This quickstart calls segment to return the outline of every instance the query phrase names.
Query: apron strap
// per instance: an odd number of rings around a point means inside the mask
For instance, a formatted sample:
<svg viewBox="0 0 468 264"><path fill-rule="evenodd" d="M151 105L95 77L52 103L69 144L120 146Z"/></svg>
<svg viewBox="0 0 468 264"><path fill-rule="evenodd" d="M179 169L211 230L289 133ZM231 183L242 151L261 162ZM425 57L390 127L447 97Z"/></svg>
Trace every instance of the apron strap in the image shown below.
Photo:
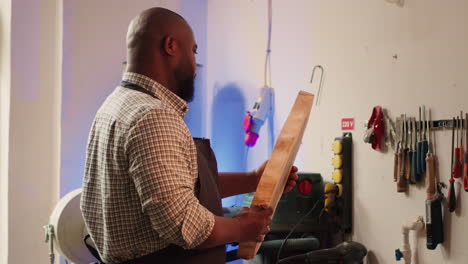
<svg viewBox="0 0 468 264"><path fill-rule="evenodd" d="M155 98L157 98L154 94L139 85L126 81L121 81L121 82L120 86L125 88L141 92L149 95Z"/></svg>
<svg viewBox="0 0 468 264"><path fill-rule="evenodd" d="M99 262L99 264L105 264L100 257L99 253L94 247L89 244L88 244L87 240L91 237L90 236L88 233L84 238L83 240L85 245L89 251Z"/></svg>

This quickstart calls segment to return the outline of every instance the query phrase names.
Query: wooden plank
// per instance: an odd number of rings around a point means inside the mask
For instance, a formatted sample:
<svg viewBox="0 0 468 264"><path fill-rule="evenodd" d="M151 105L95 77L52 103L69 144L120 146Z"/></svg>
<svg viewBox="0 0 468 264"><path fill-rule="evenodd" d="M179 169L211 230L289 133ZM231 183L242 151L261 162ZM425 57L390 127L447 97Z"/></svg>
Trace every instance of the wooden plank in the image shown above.
<svg viewBox="0 0 468 264"><path fill-rule="evenodd" d="M279 135L270 158L262 175L256 190L251 206L251 210L260 210L266 206L272 207L274 211L280 199L288 178L289 174L297 153L301 144L303 135L308 121L314 99L314 95L308 92L300 91L285 123ZM241 242L238 251L238 257L245 259L252 259L256 254L262 242Z"/></svg>

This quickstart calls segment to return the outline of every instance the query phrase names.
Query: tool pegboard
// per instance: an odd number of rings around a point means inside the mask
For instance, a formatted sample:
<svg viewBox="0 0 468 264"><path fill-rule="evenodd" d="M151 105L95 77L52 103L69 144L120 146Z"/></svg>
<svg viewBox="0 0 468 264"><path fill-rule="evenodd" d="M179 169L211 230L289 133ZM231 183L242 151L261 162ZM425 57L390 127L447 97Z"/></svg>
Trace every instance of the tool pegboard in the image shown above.
<svg viewBox="0 0 468 264"><path fill-rule="evenodd" d="M450 226L453 219L450 215L461 216L461 214L455 212L460 208L462 192L456 189L457 184L468 193L468 153L467 149L468 139L468 114L463 112L455 113L451 119L442 119L434 120L431 113L431 109L424 106L419 107L419 117L407 113L399 115L395 120L390 119L382 107L376 106L373 110L373 115L366 125L366 132L363 139L367 143L373 143L373 149L378 150L374 145L392 146L394 150L394 158L393 179L396 183L398 193L407 193L412 186L417 187L416 191L425 186L426 197L425 201L426 221L426 249L435 250L439 245L450 239ZM451 132L451 144L444 140L444 144L436 144L436 133L443 130ZM450 162L446 171L440 171L440 160ZM438 152L451 155L438 160ZM450 176L447 183L446 176ZM371 119L375 116L380 118Z"/></svg>

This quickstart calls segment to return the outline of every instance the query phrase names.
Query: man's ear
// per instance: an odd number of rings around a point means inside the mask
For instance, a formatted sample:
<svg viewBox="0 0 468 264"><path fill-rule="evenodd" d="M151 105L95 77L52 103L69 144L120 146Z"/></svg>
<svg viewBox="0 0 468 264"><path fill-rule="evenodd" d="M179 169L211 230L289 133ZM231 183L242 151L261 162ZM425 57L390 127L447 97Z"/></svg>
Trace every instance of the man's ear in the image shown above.
<svg viewBox="0 0 468 264"><path fill-rule="evenodd" d="M163 49L166 54L172 56L174 56L176 52L177 48L177 44L173 36L171 35L167 35L169 36L164 37L163 45Z"/></svg>

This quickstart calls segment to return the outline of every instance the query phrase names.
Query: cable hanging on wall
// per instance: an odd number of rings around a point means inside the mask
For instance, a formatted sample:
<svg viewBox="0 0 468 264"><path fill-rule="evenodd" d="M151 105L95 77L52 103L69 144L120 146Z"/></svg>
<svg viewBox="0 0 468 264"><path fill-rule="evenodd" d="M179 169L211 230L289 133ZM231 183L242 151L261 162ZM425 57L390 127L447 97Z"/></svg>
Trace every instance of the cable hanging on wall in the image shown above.
<svg viewBox="0 0 468 264"><path fill-rule="evenodd" d="M267 45L265 61L264 74L264 86L267 87L272 87L271 72L271 64L270 60L271 48L271 42L272 22L272 0L268 0L268 30ZM269 82L266 81L268 80Z"/></svg>
<svg viewBox="0 0 468 264"><path fill-rule="evenodd" d="M268 145L268 153L271 154L274 146L275 137L274 134L274 121L273 117L274 113L274 89L272 88L271 59L271 46L272 24L272 0L268 0L268 30L266 51L264 69L264 85L260 90L260 94L254 104L252 111L247 112L243 122L243 127L246 134L244 140L244 142L247 148L252 147L256 144L259 134L261 128L266 121L268 121L269 132Z"/></svg>

